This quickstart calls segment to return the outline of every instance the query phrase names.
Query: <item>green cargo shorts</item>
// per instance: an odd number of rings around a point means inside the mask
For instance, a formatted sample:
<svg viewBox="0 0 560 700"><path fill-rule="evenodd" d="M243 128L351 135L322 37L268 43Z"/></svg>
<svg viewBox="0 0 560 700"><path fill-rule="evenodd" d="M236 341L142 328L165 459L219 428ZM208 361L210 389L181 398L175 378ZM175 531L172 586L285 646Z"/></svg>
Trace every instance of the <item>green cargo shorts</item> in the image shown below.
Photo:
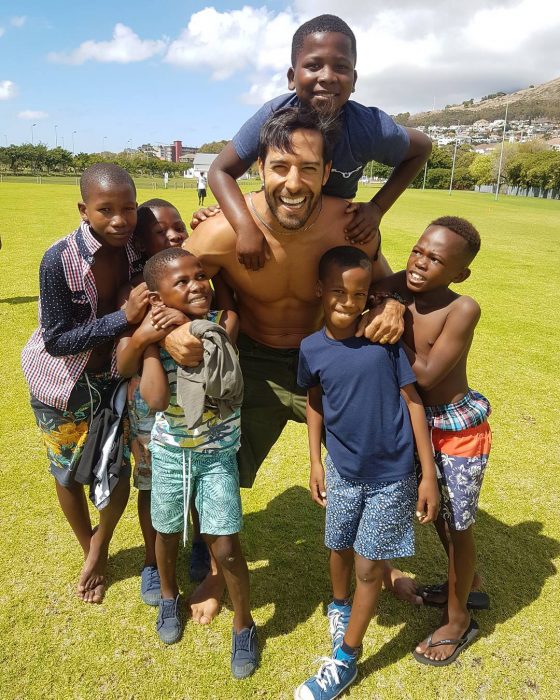
<svg viewBox="0 0 560 700"><path fill-rule="evenodd" d="M240 334L237 344L239 351L239 358L244 380L244 398L241 411L241 447L237 454L240 476L240 486L249 488L253 485L259 468L282 432L289 419L302 423L306 423L306 391L296 384L299 353L299 349L275 349L258 343L244 334Z"/></svg>

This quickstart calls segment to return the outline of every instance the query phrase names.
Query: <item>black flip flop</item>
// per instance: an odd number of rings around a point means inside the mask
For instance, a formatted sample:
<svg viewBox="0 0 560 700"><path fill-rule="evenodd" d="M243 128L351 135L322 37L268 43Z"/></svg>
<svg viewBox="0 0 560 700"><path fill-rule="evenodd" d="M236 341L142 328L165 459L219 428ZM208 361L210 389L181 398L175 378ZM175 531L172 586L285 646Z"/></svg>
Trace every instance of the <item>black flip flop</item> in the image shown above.
<svg viewBox="0 0 560 700"><path fill-rule="evenodd" d="M435 642L432 642L432 634L430 634L427 640L427 649L447 645L456 645L454 652L446 658L441 660L434 660L426 657L426 656L415 651L413 653L414 658L420 663L432 666L445 666L454 662L459 654L467 648L475 639L479 632L479 627L475 620L471 620L470 625L460 639L446 639Z"/></svg>
<svg viewBox="0 0 560 700"><path fill-rule="evenodd" d="M447 584L434 584L418 588L416 593L422 598L425 605L433 607L442 608L447 605L447 600L442 601L437 599L447 594ZM467 608L473 610L485 610L490 608L490 600L488 594L482 591L470 591L467 601Z"/></svg>

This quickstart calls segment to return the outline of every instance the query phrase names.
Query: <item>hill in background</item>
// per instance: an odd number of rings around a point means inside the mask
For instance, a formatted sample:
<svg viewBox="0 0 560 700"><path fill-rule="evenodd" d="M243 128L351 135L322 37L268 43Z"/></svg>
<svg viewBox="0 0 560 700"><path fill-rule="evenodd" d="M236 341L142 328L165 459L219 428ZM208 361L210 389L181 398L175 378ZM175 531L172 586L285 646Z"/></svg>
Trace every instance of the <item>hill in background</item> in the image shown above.
<svg viewBox="0 0 560 700"><path fill-rule="evenodd" d="M485 96L478 100L470 99L465 101L460 105L449 105L443 110L438 110L411 115L407 113L399 114L395 116L397 122L407 126L427 126L434 125L448 126L458 122L462 124L471 124L481 119L492 121L498 119L503 119L506 105L509 99L508 120L542 119L556 123L560 123L560 77L541 85L529 87L510 94L499 92L492 95Z"/></svg>

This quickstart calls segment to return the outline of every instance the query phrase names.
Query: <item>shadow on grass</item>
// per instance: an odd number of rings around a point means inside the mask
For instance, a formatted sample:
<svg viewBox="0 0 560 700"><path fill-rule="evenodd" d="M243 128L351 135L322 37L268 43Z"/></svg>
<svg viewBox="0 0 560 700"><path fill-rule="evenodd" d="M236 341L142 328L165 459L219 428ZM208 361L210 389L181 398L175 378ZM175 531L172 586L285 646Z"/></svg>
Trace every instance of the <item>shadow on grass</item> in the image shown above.
<svg viewBox="0 0 560 700"><path fill-rule="evenodd" d="M560 555L560 542L542 534L542 523L530 520L510 527L484 511L479 510L475 534L477 542L479 567L491 600L491 610L474 612L481 629L481 636L491 635L496 626L512 618L538 598L547 578L557 572L552 560ZM378 616L372 625L379 624L383 626L404 625L395 637L370 657L362 661L361 673L366 676L395 662L412 652L418 642L439 626L441 612L436 609L421 606L417 608L398 601L385 592L381 598ZM446 580L446 560L436 548L443 551L433 528L420 534L417 544L417 557L403 561L401 565L419 580L431 583ZM437 571L429 564L441 561ZM425 557L427 548L436 556ZM481 660L473 659L474 664Z"/></svg>
<svg viewBox="0 0 560 700"><path fill-rule="evenodd" d="M0 299L0 304L8 304L12 305L30 303L38 301L39 296L23 296L19 297L14 297L10 298Z"/></svg>

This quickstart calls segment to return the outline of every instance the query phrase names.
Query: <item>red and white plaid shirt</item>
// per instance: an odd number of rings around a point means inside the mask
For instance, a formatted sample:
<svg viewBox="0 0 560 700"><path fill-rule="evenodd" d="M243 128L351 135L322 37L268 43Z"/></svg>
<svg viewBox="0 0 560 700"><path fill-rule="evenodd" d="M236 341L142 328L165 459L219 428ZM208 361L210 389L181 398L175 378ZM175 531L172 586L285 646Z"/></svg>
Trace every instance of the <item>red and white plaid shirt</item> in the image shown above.
<svg viewBox="0 0 560 700"><path fill-rule="evenodd" d="M97 319L97 291L91 267L94 261L94 254L102 245L93 235L88 224L83 221L79 228L50 247L43 257L40 268L39 325L24 348L22 354L22 367L32 395L44 403L60 410L65 410L72 390L87 365L92 349L98 345L115 338L128 327L125 313L121 309ZM129 240L126 249L129 266L129 278L141 271L143 266L141 256ZM116 359L114 351L110 371L117 378Z"/></svg>

